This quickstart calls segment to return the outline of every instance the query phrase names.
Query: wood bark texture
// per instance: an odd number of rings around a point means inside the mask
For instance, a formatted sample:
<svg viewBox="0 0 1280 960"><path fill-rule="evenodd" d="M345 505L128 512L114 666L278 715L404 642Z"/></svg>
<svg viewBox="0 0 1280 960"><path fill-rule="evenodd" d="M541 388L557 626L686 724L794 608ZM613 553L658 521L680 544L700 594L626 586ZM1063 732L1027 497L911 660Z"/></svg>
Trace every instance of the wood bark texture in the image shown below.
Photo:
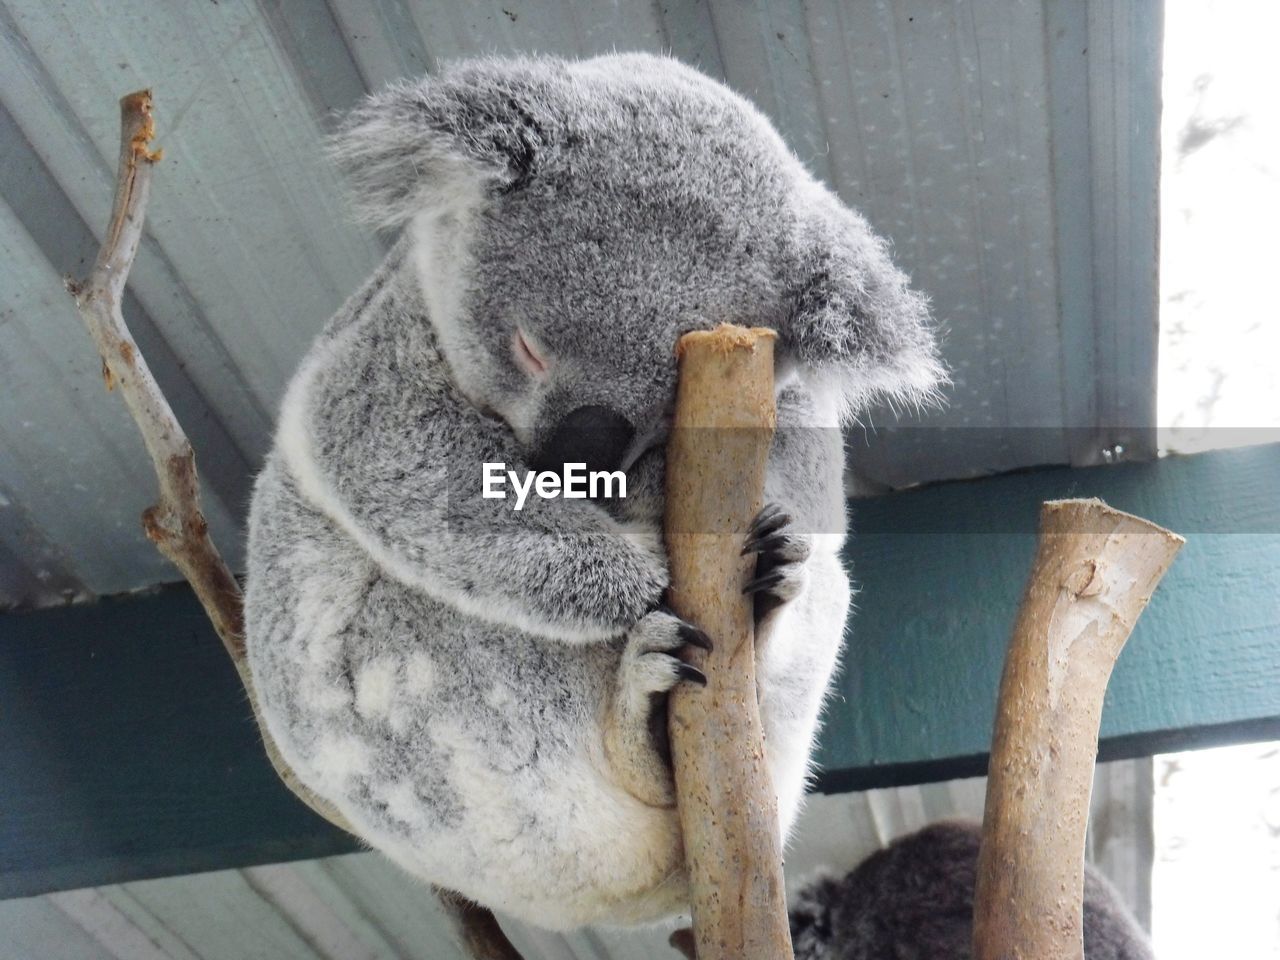
<svg viewBox="0 0 1280 960"><path fill-rule="evenodd" d="M702 628L714 642L714 651L690 653L709 680L705 688L682 684L670 697L669 724L678 808L692 888L693 929L698 960L777 960L792 957L784 890L777 802L766 762L756 689L752 602L741 593L754 568L754 557L742 556L744 533L763 503L765 469L775 423L772 331L723 325L715 330L688 334L679 343L680 370L672 435L668 444L665 534L671 569L670 604L680 616Z"/></svg>
<svg viewBox="0 0 1280 960"><path fill-rule="evenodd" d="M283 758L262 718L245 655L242 590L209 536L202 511L194 450L126 325L121 306L130 270L142 238L154 164L161 159L161 151L151 149L154 127L151 92L144 89L121 99L122 141L112 213L102 245L90 276L84 282L66 282L101 357L107 390L118 389L140 431L158 477L159 501L143 513L142 522L146 535L190 583L233 662L248 697L270 762L285 786L317 814L345 831L355 832L337 809L303 785ZM479 960L521 960L489 911L441 891L441 904L458 940Z"/></svg>
<svg viewBox="0 0 1280 960"><path fill-rule="evenodd" d="M1185 540L1159 526L1111 508L1099 500L1048 501L1042 506L1038 547L1006 657L997 706L975 897L974 952L975 960L1083 960L1082 915L1084 846L1103 699L1113 665L1139 616Z"/></svg>

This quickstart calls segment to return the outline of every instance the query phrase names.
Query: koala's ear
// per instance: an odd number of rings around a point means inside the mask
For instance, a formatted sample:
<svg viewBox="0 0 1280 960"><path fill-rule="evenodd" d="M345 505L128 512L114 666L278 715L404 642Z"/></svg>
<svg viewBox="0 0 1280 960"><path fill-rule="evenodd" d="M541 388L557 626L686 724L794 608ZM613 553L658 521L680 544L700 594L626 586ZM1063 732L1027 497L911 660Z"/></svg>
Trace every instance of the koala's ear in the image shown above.
<svg viewBox="0 0 1280 960"><path fill-rule="evenodd" d="M330 141L330 154L350 184L353 205L359 218L380 228L396 228L421 212L446 206L477 185L488 191L514 190L531 177L548 142L547 132L552 122L546 108L547 98L539 95L553 66L530 61L469 61L438 76L394 84L351 111Z"/></svg>
<svg viewBox="0 0 1280 960"><path fill-rule="evenodd" d="M800 272L787 317L779 329L782 347L802 365L835 388L841 398L844 417L851 417L874 400L921 405L934 401L948 376L940 359L926 297L909 287L907 276L893 265L885 243L859 214L833 203L814 213L802 225Z"/></svg>

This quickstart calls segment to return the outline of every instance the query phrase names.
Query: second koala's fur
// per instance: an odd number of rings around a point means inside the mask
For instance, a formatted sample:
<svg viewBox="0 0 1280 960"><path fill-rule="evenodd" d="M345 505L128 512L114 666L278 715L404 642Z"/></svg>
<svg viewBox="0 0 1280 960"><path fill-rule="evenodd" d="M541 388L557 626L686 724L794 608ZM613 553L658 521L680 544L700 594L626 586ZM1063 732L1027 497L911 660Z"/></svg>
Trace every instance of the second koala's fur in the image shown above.
<svg viewBox="0 0 1280 960"><path fill-rule="evenodd" d="M758 549L774 566L758 632L761 710L784 833L797 816L820 709L841 642L850 591L838 557L844 533L841 419L875 396L920 400L942 376L923 303L862 220L818 184L750 104L692 70L667 59L629 54L573 63L550 59L474 60L372 98L346 125L337 149L368 220L403 232L386 261L328 325L291 383L251 511L246 611L248 656L265 719L287 761L310 788L333 802L369 843L421 878L546 927L650 921L686 907L687 883L668 770L651 730L660 696L689 674L672 654L698 633L659 607L668 576L661 534L662 446L676 378L673 347L680 333L729 321L777 329L779 424L765 494L792 518L788 530L775 523ZM531 497L522 510L479 495L482 463L558 463L579 455L627 470L630 492L622 504ZM605 439L588 443L569 426L589 421L605 428Z"/></svg>
<svg viewBox="0 0 1280 960"><path fill-rule="evenodd" d="M911 958L915 960L968 960L972 955L974 889L981 836L980 825L962 822L941 822L899 839L871 856L844 877L821 879L805 887L796 897L790 914L795 960L883 960L887 958ZM1085 960L1154 960L1150 942L1111 884L1094 867L1086 865L1083 894L1083 935Z"/></svg>

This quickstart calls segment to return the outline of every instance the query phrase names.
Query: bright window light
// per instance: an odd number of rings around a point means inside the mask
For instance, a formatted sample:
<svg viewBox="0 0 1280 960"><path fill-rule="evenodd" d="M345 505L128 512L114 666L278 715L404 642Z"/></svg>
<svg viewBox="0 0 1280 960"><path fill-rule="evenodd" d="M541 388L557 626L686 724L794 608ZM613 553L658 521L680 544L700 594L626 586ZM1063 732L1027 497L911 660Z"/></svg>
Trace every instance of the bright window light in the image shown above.
<svg viewBox="0 0 1280 960"><path fill-rule="evenodd" d="M1156 956L1164 960L1206 960L1213 957L1234 960L1277 960L1280 956L1280 741L1161 756L1156 758L1154 812L1155 850L1152 883L1152 930Z"/></svg>
<svg viewBox="0 0 1280 960"><path fill-rule="evenodd" d="M1280 303L1270 286L1280 268L1280 111L1275 104L1280 87L1280 60L1274 47L1280 32L1280 4L1272 0L1169 0L1165 16L1161 198L1159 413L1160 443L1165 450L1185 452L1280 440Z"/></svg>

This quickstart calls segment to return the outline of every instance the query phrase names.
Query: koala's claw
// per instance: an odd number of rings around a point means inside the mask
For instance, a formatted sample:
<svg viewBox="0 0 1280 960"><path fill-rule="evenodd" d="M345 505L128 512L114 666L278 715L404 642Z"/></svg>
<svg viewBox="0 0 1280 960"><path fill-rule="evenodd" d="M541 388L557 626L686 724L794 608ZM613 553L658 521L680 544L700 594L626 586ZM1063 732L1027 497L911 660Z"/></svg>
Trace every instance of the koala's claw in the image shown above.
<svg viewBox="0 0 1280 960"><path fill-rule="evenodd" d="M678 630L679 635L684 644L701 648L709 652L715 648L710 638L705 632L689 623L682 623Z"/></svg>
<svg viewBox="0 0 1280 960"><path fill-rule="evenodd" d="M774 570L768 573L758 576L749 581L742 589L743 594L750 595L765 592L780 584L784 578L784 573L778 570Z"/></svg>
<svg viewBox="0 0 1280 960"><path fill-rule="evenodd" d="M808 539L788 531L793 519L776 504L767 504L757 515L749 527L742 554L757 553L755 575L743 588L742 593L753 597L757 623L775 609L798 596L805 584L804 562L809 558L810 546Z"/></svg>
<svg viewBox="0 0 1280 960"><path fill-rule="evenodd" d="M748 542L742 553L752 552L751 544L777 532L792 522L792 518L788 515L776 504L771 503L765 505L756 516L747 531Z"/></svg>
<svg viewBox="0 0 1280 960"><path fill-rule="evenodd" d="M752 552L761 553L778 550L787 544L793 538L784 532L776 532L771 534L761 535L747 541L740 554L745 555ZM789 518L783 517L784 521L789 523Z"/></svg>
<svg viewBox="0 0 1280 960"><path fill-rule="evenodd" d="M664 602L658 606L657 612L661 613L680 621L677 632L682 642L686 645L698 647L709 652L714 649L713 642L705 632L692 624L682 620L676 612Z"/></svg>
<svg viewBox="0 0 1280 960"><path fill-rule="evenodd" d="M701 670L686 662L680 661L676 667L676 672L680 679L692 682L705 687L708 681L706 676Z"/></svg>
<svg viewBox="0 0 1280 960"><path fill-rule="evenodd" d="M665 693L683 680L705 686L708 679L701 670L681 658L680 652L689 647L696 647L708 651L712 649L712 642L705 632L680 618L666 607L660 607L641 621L633 631L624 660L624 669L633 693L648 695Z"/></svg>

